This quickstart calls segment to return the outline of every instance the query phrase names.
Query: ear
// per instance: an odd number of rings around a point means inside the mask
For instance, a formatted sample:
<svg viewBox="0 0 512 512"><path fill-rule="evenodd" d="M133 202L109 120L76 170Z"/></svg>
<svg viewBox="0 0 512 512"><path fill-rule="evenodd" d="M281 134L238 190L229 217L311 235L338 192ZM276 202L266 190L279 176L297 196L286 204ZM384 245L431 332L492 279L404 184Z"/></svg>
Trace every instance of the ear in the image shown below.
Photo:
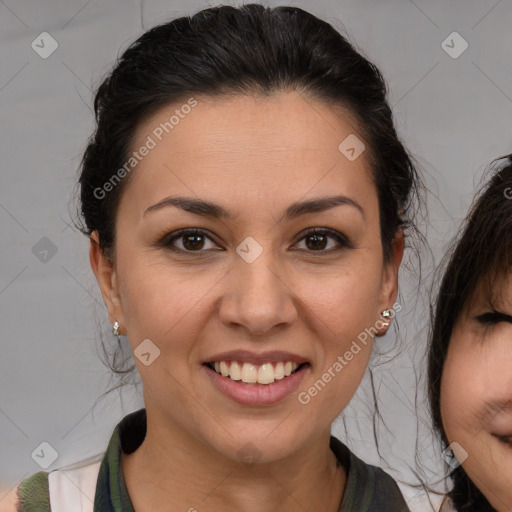
<svg viewBox="0 0 512 512"><path fill-rule="evenodd" d="M404 249L404 237L403 230L399 228L392 243L392 252L390 260L384 264L383 278L381 290L381 297L379 303L379 320L377 324L378 331L377 335L381 336L385 334L391 323L394 315L393 306L395 304L398 294L398 277L400 265L403 257ZM387 318L382 318L381 313L387 309L391 309L391 316Z"/></svg>
<svg viewBox="0 0 512 512"><path fill-rule="evenodd" d="M109 322L113 325L116 320L120 325L119 329L120 334L125 334L122 332L125 325L123 312L119 292L117 276L114 264L108 259L101 249L99 243L99 234L95 230L90 237L90 247L89 254L91 266L96 278L101 291L102 296L108 311Z"/></svg>

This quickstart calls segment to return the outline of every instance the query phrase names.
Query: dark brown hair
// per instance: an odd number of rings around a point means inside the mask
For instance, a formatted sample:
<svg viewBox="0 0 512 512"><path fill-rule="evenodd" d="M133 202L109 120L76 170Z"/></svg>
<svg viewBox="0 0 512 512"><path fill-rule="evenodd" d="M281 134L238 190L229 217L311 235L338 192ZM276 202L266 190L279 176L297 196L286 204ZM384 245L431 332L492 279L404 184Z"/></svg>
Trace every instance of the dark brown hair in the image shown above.
<svg viewBox="0 0 512 512"><path fill-rule="evenodd" d="M397 136L386 97L386 85L378 69L366 59L331 25L296 7L266 7L256 3L239 7L221 6L205 9L190 17L182 17L148 30L127 49L97 91L94 103L97 127L85 151L81 165L80 194L83 231L88 235L97 229L102 250L107 254L114 248L116 211L127 177L105 195L97 193L115 174L129 158L131 142L138 124L161 107L194 95L269 94L275 91L295 90L332 105L348 108L356 116L373 161L372 170L379 197L382 245L386 259L390 257L392 244L398 227L406 221L406 213L417 182L416 170L406 150Z"/></svg>
<svg viewBox="0 0 512 512"><path fill-rule="evenodd" d="M443 273L433 313L429 349L428 376L429 383L428 388L429 400L434 427L439 434L443 448L447 448L448 442L443 426L440 408L440 396L441 378L451 336L454 327L463 311L469 304L477 290L483 290L490 305L497 300L501 291L500 282L503 276L512 270L512 154L498 159L492 163L499 163L499 168L491 167L494 173L477 195L466 220L445 259L445 264L440 267ZM467 476L462 467L458 465L450 474L454 485L449 494L458 511L471 512L485 512L494 510L479 490Z"/></svg>

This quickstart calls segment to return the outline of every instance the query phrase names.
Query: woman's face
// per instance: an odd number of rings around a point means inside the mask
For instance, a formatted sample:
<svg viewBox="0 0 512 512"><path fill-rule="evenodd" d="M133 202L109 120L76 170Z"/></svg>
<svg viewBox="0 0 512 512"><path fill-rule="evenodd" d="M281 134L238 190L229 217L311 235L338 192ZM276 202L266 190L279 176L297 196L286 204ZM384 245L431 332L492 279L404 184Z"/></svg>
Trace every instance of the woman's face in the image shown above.
<svg viewBox="0 0 512 512"><path fill-rule="evenodd" d="M511 511L512 505L512 388L512 276L500 281L505 291L502 298L495 306L496 313L485 299L485 294L477 291L474 303L468 306L456 324L451 337L441 383L441 412L444 429L449 442L456 442L463 450L463 469L497 511Z"/></svg>
<svg viewBox="0 0 512 512"><path fill-rule="evenodd" d="M364 329L384 331L380 311L393 306L396 296L397 269L404 249L399 236L392 263L384 265L381 242L377 192L370 175L366 150L358 157L361 146L354 145L357 128L348 112L340 118L329 107L292 92L261 98L243 96L212 99L196 97L197 105L160 139L156 135L180 105L162 109L138 127L132 150L147 144L149 135L156 144L137 165L122 195L116 218L115 263L111 266L92 244L92 259L113 324L116 319L129 339L143 384L148 420L161 425L161 432L190 445L206 447L234 461L249 456L265 461L279 460L329 433L332 421L350 401L367 367L373 342ZM178 230L201 230L196 235Z"/></svg>

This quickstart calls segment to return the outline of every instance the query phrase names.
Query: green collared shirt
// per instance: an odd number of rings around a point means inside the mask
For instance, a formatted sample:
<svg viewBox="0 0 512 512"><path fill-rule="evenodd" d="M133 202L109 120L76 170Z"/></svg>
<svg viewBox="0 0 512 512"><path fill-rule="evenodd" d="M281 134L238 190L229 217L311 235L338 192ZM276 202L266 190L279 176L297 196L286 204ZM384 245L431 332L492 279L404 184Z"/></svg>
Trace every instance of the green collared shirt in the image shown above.
<svg viewBox="0 0 512 512"><path fill-rule="evenodd" d="M365 463L357 457L342 443L336 438L331 436L330 447L347 473L346 487L339 512L410 512L395 481L381 469ZM94 512L135 512L130 499L122 471L121 458L122 453L132 453L140 446L146 436L146 410L142 409L126 416L115 428L100 466L94 501ZM51 512L50 504L47 472L38 472L20 483L18 490L19 501L18 512Z"/></svg>

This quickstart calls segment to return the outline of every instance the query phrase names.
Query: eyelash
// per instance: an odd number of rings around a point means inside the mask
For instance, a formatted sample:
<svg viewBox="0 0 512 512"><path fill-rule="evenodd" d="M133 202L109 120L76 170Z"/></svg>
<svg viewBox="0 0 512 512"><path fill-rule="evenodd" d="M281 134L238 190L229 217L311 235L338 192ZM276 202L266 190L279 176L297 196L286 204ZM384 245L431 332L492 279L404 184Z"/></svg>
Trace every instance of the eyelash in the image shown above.
<svg viewBox="0 0 512 512"><path fill-rule="evenodd" d="M505 444L510 448L512 448L512 437L510 436L501 436L494 434L492 434L493 436L501 442Z"/></svg>
<svg viewBox="0 0 512 512"><path fill-rule="evenodd" d="M172 245L175 241L188 235L202 236L210 240L215 243L213 239L207 235L206 231L199 229L182 229L164 236L157 244L177 253L188 254L211 252L211 250L200 250L194 251L178 248ZM297 243L310 236L315 235L326 235L335 239L341 247L337 249L321 250L316 251L312 250L306 250L306 252L313 253L329 253L338 251L344 248L353 249L354 246L347 237L336 231L328 228L312 228L306 231Z"/></svg>
<svg viewBox="0 0 512 512"><path fill-rule="evenodd" d="M508 322L512 323L512 317L504 313L496 311L492 311L477 316L476 318L481 324L489 326L494 326L501 322Z"/></svg>

